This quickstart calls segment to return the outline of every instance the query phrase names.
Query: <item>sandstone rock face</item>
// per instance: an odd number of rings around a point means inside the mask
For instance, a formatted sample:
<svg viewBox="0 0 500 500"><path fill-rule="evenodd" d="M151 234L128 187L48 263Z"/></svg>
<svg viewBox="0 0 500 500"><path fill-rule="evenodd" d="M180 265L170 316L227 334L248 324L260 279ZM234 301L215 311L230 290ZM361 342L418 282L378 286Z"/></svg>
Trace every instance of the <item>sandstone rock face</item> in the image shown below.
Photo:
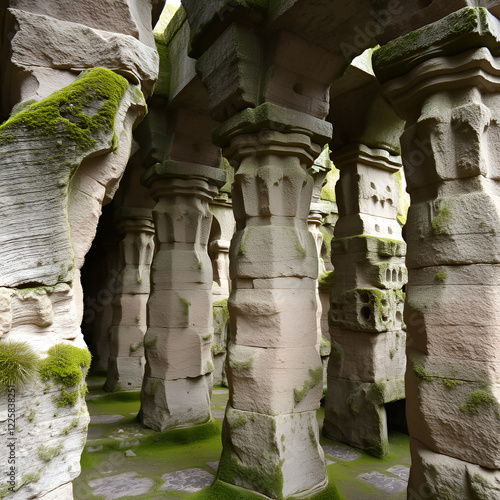
<svg viewBox="0 0 500 500"><path fill-rule="evenodd" d="M31 348L40 360L40 373L35 372L24 388L18 383L15 400L18 421L16 429L18 468L11 498L19 499L49 495L71 495L71 480L78 476L81 451L85 443L88 415L84 400L85 389L84 376L91 360L80 331L82 316L82 299L79 281L79 268L94 236L98 216L105 197L113 192L125 166L122 160L130 144L132 128L144 113L145 103L141 91L110 70L96 69L82 74L74 83L13 116L0 127L1 185L3 202L0 213L5 225L2 234L2 263L0 267L1 303L1 348L8 350L21 341ZM107 169L109 154L116 150L114 169ZM61 363L70 370L71 376L57 370ZM0 458L6 462L7 448L1 447ZM8 406L4 397L0 407L3 415ZM87 222L82 224L82 210L87 211Z"/></svg>
<svg viewBox="0 0 500 500"><path fill-rule="evenodd" d="M383 48L377 56L377 72L387 79L386 93L401 114L408 119L402 142L403 159L412 201L407 221L409 279L407 308L405 315L409 336L408 347L409 367L406 380L408 424L410 429L413 464L410 480L410 491L424 488L430 497L494 498L498 495L499 419L498 337L495 298L498 282L496 267L498 262L496 233L498 226L496 161L491 153L497 149L499 103L496 76L498 69L498 21L482 9L468 8L457 12L428 27L411 48L403 49L405 38L394 41L390 52L397 57L387 59L387 49ZM459 24L467 38L453 36ZM442 91L446 86L453 87L454 91ZM396 60L401 69L395 71Z"/></svg>
<svg viewBox="0 0 500 500"><path fill-rule="evenodd" d="M151 3L147 0L140 2L115 2L111 4L99 2L81 2L70 7L66 3L54 2L35 2L31 0L14 0L6 11L5 22L5 32L9 37L3 42L10 52L10 59L2 74L3 93L2 98L3 111L7 114L15 104L31 100L43 99L58 89L73 82L82 70L97 67L105 67L125 76L133 83L141 86L141 90L147 95L151 92L157 77L159 60L150 26L151 14Z"/></svg>

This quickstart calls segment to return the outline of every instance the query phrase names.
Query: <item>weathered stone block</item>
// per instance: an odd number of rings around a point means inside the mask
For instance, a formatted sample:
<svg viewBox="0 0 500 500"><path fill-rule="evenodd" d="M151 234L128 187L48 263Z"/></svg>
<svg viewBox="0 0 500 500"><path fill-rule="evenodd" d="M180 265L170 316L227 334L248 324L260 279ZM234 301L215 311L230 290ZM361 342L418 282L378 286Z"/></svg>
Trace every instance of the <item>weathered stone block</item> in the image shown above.
<svg viewBox="0 0 500 500"><path fill-rule="evenodd" d="M325 408L325 417L323 432L325 436L345 442L365 450L369 453L376 456L382 456L388 453L387 420L384 405L383 404L405 398L404 383L402 379L397 380L381 381L374 383L366 383L335 378L328 374L328 396Z"/></svg>
<svg viewBox="0 0 500 500"><path fill-rule="evenodd" d="M200 246L197 252L190 249L170 248L165 244L161 244L152 265L152 281L155 290L178 290L184 288L188 288L190 284L195 283L197 289L203 289L210 290L212 286L212 265L205 247ZM176 246L175 243L170 246Z"/></svg>
<svg viewBox="0 0 500 500"><path fill-rule="evenodd" d="M457 359L481 361L500 361L499 349L500 341L498 337L497 300L498 286L447 284L448 276L452 277L455 273L454 266L445 268L432 268L435 273L434 280L436 284L409 286L405 315L405 319L410 329L411 346L429 354ZM467 308L464 308L464 293L467 298Z"/></svg>
<svg viewBox="0 0 500 500"><path fill-rule="evenodd" d="M324 454L319 443L318 429L315 412L311 411L274 416L248 411L237 410L228 405L223 430L224 449L219 467L218 477L223 481L256 491L272 498L286 498L292 495L301 498L309 498L326 487Z"/></svg>
<svg viewBox="0 0 500 500"><path fill-rule="evenodd" d="M178 291L172 290L156 290L156 287L151 294L149 299L148 326L154 328L162 328L167 326L170 328L186 328L194 326L196 330L212 329L212 300L210 292L203 290L198 290L178 289Z"/></svg>
<svg viewBox="0 0 500 500"><path fill-rule="evenodd" d="M416 439L438 453L454 457L492 469L498 469L500 465L500 439L499 424L500 414L499 363L485 363L438 357L426 357L414 351L409 353L409 364L406 377L407 401L407 416L410 433Z"/></svg>
<svg viewBox="0 0 500 500"><path fill-rule="evenodd" d="M126 357L130 356L139 357L144 356L143 340L146 329L144 326L138 326L121 324L111 326L109 331L111 347L111 353L115 356Z"/></svg>
<svg viewBox="0 0 500 500"><path fill-rule="evenodd" d="M107 379L104 388L109 391L139 391L142 386L144 372L145 360L143 356L135 357L122 356L110 356L109 359Z"/></svg>
<svg viewBox="0 0 500 500"><path fill-rule="evenodd" d="M314 289L302 289L298 288L286 289L273 289L239 289L231 295L229 302L231 317L231 337L234 344L245 346L257 346L265 348L312 346L317 345L317 339L314 334L316 326L315 322L316 314L316 295Z"/></svg>
<svg viewBox="0 0 500 500"><path fill-rule="evenodd" d="M212 385L212 378L210 374L194 378L183 378L176 380L164 380L160 378L152 378L146 371L141 394L141 401L140 420L147 427L158 431L162 431L170 428L187 427L206 422L211 419L210 404L210 396Z"/></svg>
<svg viewBox="0 0 500 500"><path fill-rule="evenodd" d="M212 372L214 367L211 358L211 350L212 332L201 333L194 328L161 328L149 327L144 339L149 370L149 376L158 379L173 380L188 377L198 377Z"/></svg>
<svg viewBox="0 0 500 500"><path fill-rule="evenodd" d="M318 261L316 247L313 237L307 229L297 229L292 226L251 226L242 231L236 232L231 243L230 254L230 273L232 279L250 277L255 279L262 278L289 277L308 277L316 280L318 272ZM266 260L262 261L262 255L266 255Z"/></svg>
<svg viewBox="0 0 500 500"><path fill-rule="evenodd" d="M330 324L344 329L375 332L398 331L402 329L403 314L405 295L402 291L382 290L375 288L360 288L338 294L335 288L332 292L330 314Z"/></svg>
<svg viewBox="0 0 500 500"><path fill-rule="evenodd" d="M497 196L486 191L478 191L472 193L468 193L440 198L432 202L424 202L412 205L409 210L407 224L412 227L418 227L420 231L409 231L407 235L409 249L407 259L407 268L418 268L450 264L496 263L500 262L500 252L499 235L497 234L500 217L500 203Z"/></svg>
<svg viewBox="0 0 500 500"><path fill-rule="evenodd" d="M332 351L330 355L328 371L331 377L368 382L375 382L379 380L398 379L403 379L406 365L406 334L402 331L395 331L383 333L373 333L345 330L333 327L330 331L332 342Z"/></svg>
<svg viewBox="0 0 500 500"><path fill-rule="evenodd" d="M229 344L228 355L227 376L230 383L230 401L232 406L237 409L247 411L255 411L271 415L314 410L319 408L323 387L323 368L317 347L285 348L276 348L270 349Z"/></svg>
<svg viewBox="0 0 500 500"><path fill-rule="evenodd" d="M408 490L410 498L434 498L440 500L450 498L460 498L466 500L482 499L487 500L496 500L500 495L500 471L492 470L449 456L436 453L415 439L411 439L411 448L412 464Z"/></svg>

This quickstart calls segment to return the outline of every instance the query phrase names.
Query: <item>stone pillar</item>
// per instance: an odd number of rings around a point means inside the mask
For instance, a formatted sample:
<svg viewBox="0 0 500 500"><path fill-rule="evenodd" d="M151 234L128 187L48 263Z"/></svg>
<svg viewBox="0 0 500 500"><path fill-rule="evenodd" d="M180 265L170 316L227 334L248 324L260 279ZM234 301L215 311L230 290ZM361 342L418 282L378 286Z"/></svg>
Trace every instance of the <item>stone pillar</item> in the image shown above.
<svg viewBox="0 0 500 500"><path fill-rule="evenodd" d="M147 327L147 302L150 291L150 270L154 249L154 227L151 210L145 209L124 207L119 210L116 217L118 231L125 235L120 242L120 250L123 266L118 277L118 292L114 300L114 315L110 341L110 355L107 379L104 388L109 391L132 390L141 390L145 363L143 342Z"/></svg>
<svg viewBox="0 0 500 500"><path fill-rule="evenodd" d="M313 179L313 190L310 210L308 218L308 227L315 240L318 257L318 279L326 274L326 270L324 262L321 256L323 244L323 235L320 229L324 219L330 213L331 203L325 200L321 200L322 187L325 181L326 176L331 169L332 164L329 158L329 149L325 148L323 152L310 169L309 172ZM317 308L316 312L317 330L318 339L320 343L320 353L322 360L324 372L324 384L326 382L328 358L331 351L331 347L329 339L324 337L322 330L322 326L323 308L319 290L319 280L316 285L316 298Z"/></svg>
<svg viewBox="0 0 500 500"><path fill-rule="evenodd" d="M140 419L143 425L159 431L175 427L185 427L205 422L211 419L210 402L213 366L211 356L211 343L213 335L212 296L212 267L207 248L212 218L208 205L224 182L224 171L203 165L172 161L166 161L153 166L146 174L144 180L157 204L153 211L157 241L159 246L153 261L151 277L151 294L148 304L148 327L144 342L146 361L145 375L141 395Z"/></svg>
<svg viewBox="0 0 500 500"><path fill-rule="evenodd" d="M304 114L264 103L255 109L248 109L234 116L214 132L215 143L225 147L224 154L236 169L233 187L233 205L237 228L230 247L230 269L232 288L229 304L231 328L227 367L230 395L223 427L223 451L219 468L219 479L277 499L292 496L305 497L325 488L327 483L323 453L319 441L316 414L322 394L322 369L316 323L316 281L318 273L318 260L315 242L307 226L313 182L306 170L319 154L331 130L329 124Z"/></svg>
<svg viewBox="0 0 500 500"><path fill-rule="evenodd" d="M387 424L384 404L404 398L405 335L402 329L404 298L402 290L407 274L404 266L405 246L397 219L398 203L398 192L394 175L401 167L400 159L383 150L374 150L362 145L347 147L334 155L335 166L340 170L340 179L337 185L337 199L339 215L332 244L332 260L335 270L335 284L332 290L330 314L330 331L332 347L328 371L328 388L325 414L324 435L366 450L373 455L382 456L388 452Z"/></svg>
<svg viewBox="0 0 500 500"><path fill-rule="evenodd" d="M402 141L403 160L411 201L406 228L409 276L407 305L405 319L408 326L407 415L411 439L412 466L408 498L498 498L500 494L500 338L496 300L500 279L498 273L499 251L498 142L500 135L500 87L498 79L500 59L499 21L482 8L465 8L419 31L397 39L376 53L374 63L377 75L385 84L386 94L407 122Z"/></svg>

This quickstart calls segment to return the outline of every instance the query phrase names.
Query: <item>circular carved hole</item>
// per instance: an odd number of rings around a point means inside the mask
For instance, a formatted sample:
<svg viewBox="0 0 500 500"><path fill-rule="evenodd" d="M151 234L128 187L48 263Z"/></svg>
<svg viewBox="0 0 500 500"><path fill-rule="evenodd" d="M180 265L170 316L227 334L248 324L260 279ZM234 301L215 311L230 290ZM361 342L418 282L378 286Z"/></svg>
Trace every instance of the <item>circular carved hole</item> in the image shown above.
<svg viewBox="0 0 500 500"><path fill-rule="evenodd" d="M384 315L382 317L382 321L385 322L389 321L388 320L388 316Z"/></svg>
<svg viewBox="0 0 500 500"><path fill-rule="evenodd" d="M380 232L380 226L379 225L375 225L375 228L376 232Z"/></svg>
<svg viewBox="0 0 500 500"><path fill-rule="evenodd" d="M369 320L371 316L371 311L369 307L365 306L366 307L361 308L360 314L361 312L361 317L365 320Z"/></svg>
<svg viewBox="0 0 500 500"><path fill-rule="evenodd" d="M402 316L401 312L397 311L396 314L396 319L398 322L402 321Z"/></svg>
<svg viewBox="0 0 500 500"><path fill-rule="evenodd" d="M372 182L371 181L370 186L372 189L376 189L376 185Z"/></svg>
<svg viewBox="0 0 500 500"><path fill-rule="evenodd" d="M381 304L383 307L387 307L388 303L386 299L382 299L381 302Z"/></svg>
<svg viewBox="0 0 500 500"><path fill-rule="evenodd" d="M389 193L391 193L391 189L390 186L387 186L386 189Z"/></svg>
<svg viewBox="0 0 500 500"><path fill-rule="evenodd" d="M301 95L305 94L304 93L304 88L302 84L301 83L297 83L293 86L293 90L296 94Z"/></svg>
<svg viewBox="0 0 500 500"><path fill-rule="evenodd" d="M361 293L360 295L360 299L362 303L369 303L369 295L366 293Z"/></svg>
<svg viewBox="0 0 500 500"><path fill-rule="evenodd" d="M392 274L390 269L387 269L386 272L386 281L391 281L391 274Z"/></svg>
<svg viewBox="0 0 500 500"><path fill-rule="evenodd" d="M393 232L391 228L389 226L388 231L388 233L391 234L393 234Z"/></svg>

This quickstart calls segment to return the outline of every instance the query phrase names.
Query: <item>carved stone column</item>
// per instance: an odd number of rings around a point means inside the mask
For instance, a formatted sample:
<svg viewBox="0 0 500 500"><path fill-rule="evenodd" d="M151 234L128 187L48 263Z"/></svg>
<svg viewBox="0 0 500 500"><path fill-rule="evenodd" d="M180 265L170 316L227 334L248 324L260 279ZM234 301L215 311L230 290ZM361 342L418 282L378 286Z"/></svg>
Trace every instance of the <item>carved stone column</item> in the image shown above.
<svg viewBox="0 0 500 500"><path fill-rule="evenodd" d="M408 248L407 264L409 269L408 300L405 318L408 328L407 414L411 440L412 465L408 498L498 498L500 494L500 339L498 313L500 242L499 236L500 212L498 155L500 131L500 58L499 21L482 8L465 8L425 28L400 38L380 49L375 58L376 73L386 84L386 93L408 124L402 139L403 159L411 201L406 228Z"/></svg>
<svg viewBox="0 0 500 500"><path fill-rule="evenodd" d="M230 249L230 270L233 286L229 302L231 329L227 368L230 393L223 429L223 452L219 469L220 480L256 491L273 498L293 496L305 497L323 489L327 484L323 452L319 443L316 413L321 398L323 377L316 323L316 280L318 273L318 260L315 242L307 226L313 182L306 170L319 154L331 131L329 124L304 114L269 104L264 104L254 109L248 109L236 115L214 132L215 143L224 147L225 155L236 169L233 187L233 205L236 221L236 231ZM251 470L259 470L259 475L252 474Z"/></svg>
<svg viewBox="0 0 500 500"><path fill-rule="evenodd" d="M398 195L394 173L401 168L400 159L383 150L374 150L362 145L347 147L334 155L335 166L341 171L337 189L339 215L332 243L332 260L335 270L335 284L331 293L330 326L332 349L328 371L328 387L323 434L366 450L373 455L382 456L388 452L387 424L384 404L404 398L405 336L402 327L404 296L401 290L407 275L404 265L405 247L397 219Z"/></svg>
<svg viewBox="0 0 500 500"><path fill-rule="evenodd" d="M111 330L109 363L107 379L104 388L109 391L130 390L141 390L145 363L143 342L147 327L147 303L150 291L150 268L153 257L154 247L154 227L151 210L136 208L121 208L116 216L117 228L125 237L120 242L120 252L122 257L123 267L117 279L118 292L114 300L114 318Z"/></svg>
<svg viewBox="0 0 500 500"><path fill-rule="evenodd" d="M144 183L151 187L151 193L157 204L153 212L156 234L159 246L153 261L151 277L152 283L151 294L148 304L148 328L144 342L146 366L141 398L140 420L145 426L161 431L169 428L190 426L208 421L211 417L210 404L213 365L211 358L211 346L213 326L212 305L212 266L207 251L207 247L212 217L208 205L224 182L224 171L203 165L171 161L165 161L154 166L145 174Z"/></svg>

